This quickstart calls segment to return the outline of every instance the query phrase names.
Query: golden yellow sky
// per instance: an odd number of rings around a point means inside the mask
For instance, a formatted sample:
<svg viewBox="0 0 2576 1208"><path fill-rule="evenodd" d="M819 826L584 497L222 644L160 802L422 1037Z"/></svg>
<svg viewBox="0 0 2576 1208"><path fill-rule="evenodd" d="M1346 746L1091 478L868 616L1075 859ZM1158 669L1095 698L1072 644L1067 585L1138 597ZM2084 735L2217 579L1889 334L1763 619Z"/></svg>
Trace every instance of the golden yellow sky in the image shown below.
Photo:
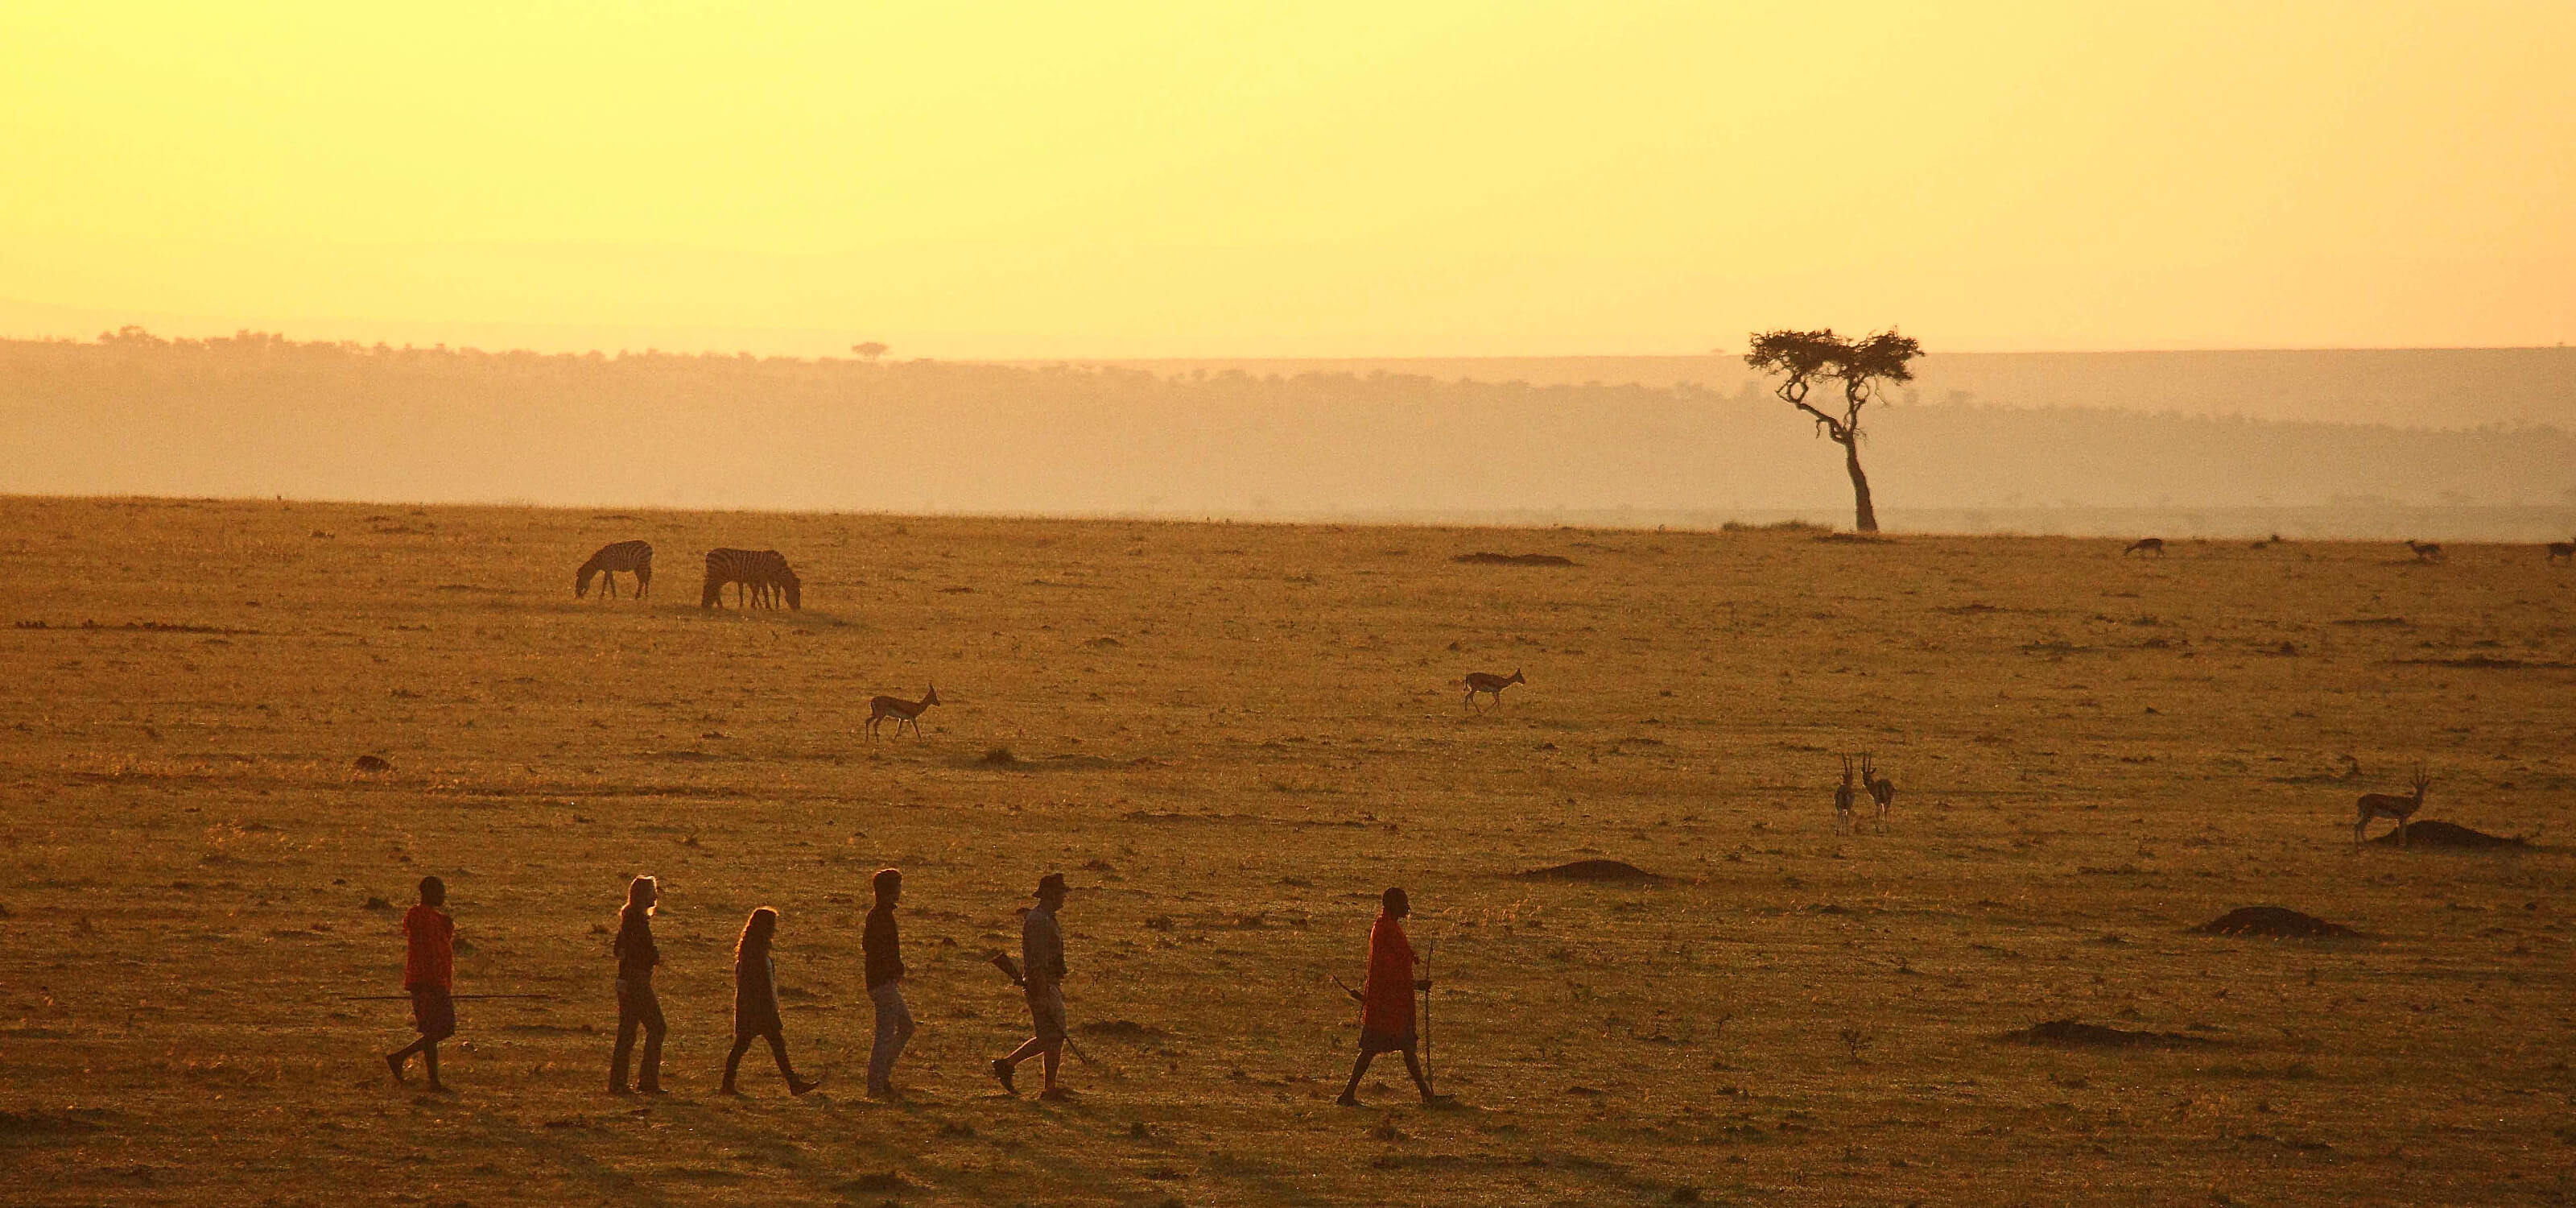
<svg viewBox="0 0 2576 1208"><path fill-rule="evenodd" d="M1774 325L1903 326L1935 350L2550 344L2576 333L2576 3L1753 3L857 4L852 3L130 4L12 0L0 17L0 334L88 334L107 320L398 341L473 332L478 343L831 351L862 338L937 357L1701 352Z"/></svg>

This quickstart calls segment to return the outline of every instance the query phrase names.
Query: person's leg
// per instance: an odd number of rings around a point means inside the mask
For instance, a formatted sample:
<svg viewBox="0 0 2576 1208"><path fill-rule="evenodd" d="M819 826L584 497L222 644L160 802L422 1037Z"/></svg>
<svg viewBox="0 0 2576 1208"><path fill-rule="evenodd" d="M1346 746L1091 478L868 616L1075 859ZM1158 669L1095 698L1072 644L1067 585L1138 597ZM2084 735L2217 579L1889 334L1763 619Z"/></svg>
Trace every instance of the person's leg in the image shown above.
<svg viewBox="0 0 2576 1208"><path fill-rule="evenodd" d="M659 1074L663 1047L667 1026L656 996L648 982L642 987L638 1012L644 1040L636 1089L644 1093L662 1093Z"/></svg>
<svg viewBox="0 0 2576 1208"><path fill-rule="evenodd" d="M422 1051L428 1042L416 1039L413 1043L386 1055L385 1059L395 1080L399 1083L404 1081L404 1065L414 1055Z"/></svg>
<svg viewBox="0 0 2576 1208"><path fill-rule="evenodd" d="M445 1090L439 1075L438 1044L455 1033L456 1023L452 999L444 989L416 991L414 998L415 1018L421 1034L420 1050L424 1062L427 1084L431 1090Z"/></svg>
<svg viewBox="0 0 2576 1208"><path fill-rule="evenodd" d="M868 1094L885 1095L890 1093L892 1068L911 1036L913 1023L900 993L900 982L890 981L869 990L875 1009L875 1032L868 1073Z"/></svg>
<svg viewBox="0 0 2576 1208"><path fill-rule="evenodd" d="M767 1040L775 1061L792 1094L801 1096L815 1089L821 1084L819 1080L806 1080L799 1076L790 1064L783 1036L783 1029L776 1029L767 1034Z"/></svg>
<svg viewBox="0 0 2576 1208"><path fill-rule="evenodd" d="M738 1094L736 1080L740 1061L747 1051L754 1037L738 1034L725 1062L724 1072L720 1089L723 1094Z"/></svg>
<svg viewBox="0 0 2576 1208"><path fill-rule="evenodd" d="M773 1029L765 1034L765 1039L778 1069L784 1079L793 1084L799 1081L790 1063L783 1037L783 1029Z"/></svg>
<svg viewBox="0 0 2576 1208"><path fill-rule="evenodd" d="M898 990L893 996L896 1008L896 1032L893 1050L888 1059L887 1083L890 1090L891 1067L908 1047L909 1042L916 1030L915 1020Z"/></svg>
<svg viewBox="0 0 2576 1208"><path fill-rule="evenodd" d="M627 1075L638 1030L642 1022L641 1014L635 1009L630 987L621 980L617 990L618 1014L617 1032L613 1050L610 1086L612 1093L623 1094L627 1092Z"/></svg>
<svg viewBox="0 0 2576 1208"><path fill-rule="evenodd" d="M1057 1078L1062 1052L1063 1040L1059 1038L1047 1046L1043 1051L1044 1089L1046 1093L1053 1094L1058 1090Z"/></svg>
<svg viewBox="0 0 2576 1208"><path fill-rule="evenodd" d="M1427 1102L1435 1097L1421 1067L1415 1046L1408 1045L1401 1050L1407 1070L1423 1099Z"/></svg>
<svg viewBox="0 0 2576 1208"><path fill-rule="evenodd" d="M1345 1089L1337 1102L1346 1105L1357 1105L1359 1101L1356 1093L1362 1079L1373 1062L1374 1053L1366 1048L1361 1048Z"/></svg>

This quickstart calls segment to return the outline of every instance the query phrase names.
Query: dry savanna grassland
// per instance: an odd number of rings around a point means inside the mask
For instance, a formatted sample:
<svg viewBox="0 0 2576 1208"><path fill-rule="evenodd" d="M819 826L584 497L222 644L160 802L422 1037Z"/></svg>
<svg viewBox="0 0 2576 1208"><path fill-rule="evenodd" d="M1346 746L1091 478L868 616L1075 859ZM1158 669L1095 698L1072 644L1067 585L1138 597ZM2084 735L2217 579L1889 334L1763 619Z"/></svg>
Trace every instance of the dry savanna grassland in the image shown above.
<svg viewBox="0 0 2576 1208"><path fill-rule="evenodd" d="M2571 1192L2570 1030L2576 572L2533 547L2455 546L2436 564L2389 544L2175 543L2161 560L2093 540L1239 525L19 498L0 500L0 658L0 1155L11 1203L1170 1203L2559 1203ZM1357 1024L1332 978L1357 979L1379 889L1410 887L1417 946L1434 942L1431 1062L1451 1106L1425 1108L1383 1061L1354 1110L1334 1106ZM1018 1000L984 958L1012 947L1031 883L1066 871L1075 1100L1003 1097L983 1066L1025 1034ZM460 933L458 992L549 996L464 1002L441 1096L391 1084L378 1056L409 1037L401 974L397 916L423 873L444 877ZM672 1023L668 1099L610 1098L610 920L632 874L663 877L661 997ZM791 1052L830 1083L795 1100L755 1055L739 1101L713 1093L730 1023L729 945L749 908L782 909L778 958ZM902 865L916 1038L891 1105L858 1095L871 1022L857 945L871 872ZM2531 841L2481 853L2353 844L2354 797L2403 790L2420 763L2432 819ZM716 545L780 549L804 576L802 611L700 611L698 559ZM574 600L571 571L596 546L630 537L659 549L653 599ZM1898 787L1886 829L1836 830L1841 754L1867 750ZM2286 905L2361 932L2338 940L2217 937L2188 929L2250 905ZM865 740L866 698L937 686L921 735ZM1525 871L1586 859L1624 860L1664 879L1637 884L1526 879ZM1525 671L1497 708L1462 708L1462 675ZM1461 564L1479 552L1562 554L1571 566Z"/></svg>

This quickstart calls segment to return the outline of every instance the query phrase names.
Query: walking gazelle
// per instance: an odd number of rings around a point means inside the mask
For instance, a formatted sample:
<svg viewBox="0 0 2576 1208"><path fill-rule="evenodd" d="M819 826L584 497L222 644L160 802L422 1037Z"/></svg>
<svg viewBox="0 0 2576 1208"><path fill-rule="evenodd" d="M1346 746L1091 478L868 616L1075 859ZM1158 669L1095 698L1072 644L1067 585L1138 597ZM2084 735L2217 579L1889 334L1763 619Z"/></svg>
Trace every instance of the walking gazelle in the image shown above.
<svg viewBox="0 0 2576 1208"><path fill-rule="evenodd" d="M2374 793L2362 795L2357 800L2357 817L2354 830L2354 841L2357 847L2361 842L2368 823L2375 818L2386 817L2396 821L2400 846L2405 845L2408 821L2422 806L2430 779L2419 764L2412 779L2413 794L2409 796Z"/></svg>
<svg viewBox="0 0 2576 1208"><path fill-rule="evenodd" d="M615 577L617 573L631 573L636 577L635 598L641 600L648 594L652 575L652 546L639 539L608 544L596 551L576 572L576 599L586 596L593 577L598 576L602 584L602 601L616 598Z"/></svg>
<svg viewBox="0 0 2576 1208"><path fill-rule="evenodd" d="M896 697L881 695L873 697L870 702L870 716L865 728L870 741L876 740L880 725L885 718L892 717L897 720L897 736L901 733L903 726L909 722L918 737L920 733L918 718L926 709L941 704L933 685L919 701L911 701Z"/></svg>
<svg viewBox="0 0 2576 1208"><path fill-rule="evenodd" d="M1464 703L1471 708L1475 697L1480 693L1490 694L1497 709L1499 709L1501 693L1508 686L1527 683L1521 670L1517 669L1508 677L1482 672L1473 672L1465 676L1462 681L1467 690Z"/></svg>
<svg viewBox="0 0 2576 1208"><path fill-rule="evenodd" d="M1860 770L1861 780L1874 804L1873 818L1875 829L1880 833L1884 833L1896 790L1891 779L1876 774L1872 753L1864 752L1861 756Z"/></svg>
<svg viewBox="0 0 2576 1208"><path fill-rule="evenodd" d="M1855 810L1857 795L1855 788L1855 770L1853 758L1849 755L1843 755L1843 777L1834 794L1834 806L1837 831L1856 831L1857 821Z"/></svg>
<svg viewBox="0 0 2576 1208"><path fill-rule="evenodd" d="M2404 543L2412 552L2419 562L2437 563L2446 561L2447 557L2443 547L2438 543L2420 543L2408 538Z"/></svg>

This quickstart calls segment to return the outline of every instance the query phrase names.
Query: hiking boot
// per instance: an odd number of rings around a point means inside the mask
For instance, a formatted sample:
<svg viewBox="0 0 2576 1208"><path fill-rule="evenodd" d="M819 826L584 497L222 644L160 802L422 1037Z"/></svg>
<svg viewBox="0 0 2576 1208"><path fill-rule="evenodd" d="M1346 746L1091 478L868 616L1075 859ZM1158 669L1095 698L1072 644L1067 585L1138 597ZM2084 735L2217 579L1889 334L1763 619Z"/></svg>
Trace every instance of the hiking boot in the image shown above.
<svg viewBox="0 0 2576 1208"><path fill-rule="evenodd" d="M1015 1096L1017 1092L1014 1082L1014 1067L1006 1059L994 1059L990 1067L991 1071L1007 1092Z"/></svg>

